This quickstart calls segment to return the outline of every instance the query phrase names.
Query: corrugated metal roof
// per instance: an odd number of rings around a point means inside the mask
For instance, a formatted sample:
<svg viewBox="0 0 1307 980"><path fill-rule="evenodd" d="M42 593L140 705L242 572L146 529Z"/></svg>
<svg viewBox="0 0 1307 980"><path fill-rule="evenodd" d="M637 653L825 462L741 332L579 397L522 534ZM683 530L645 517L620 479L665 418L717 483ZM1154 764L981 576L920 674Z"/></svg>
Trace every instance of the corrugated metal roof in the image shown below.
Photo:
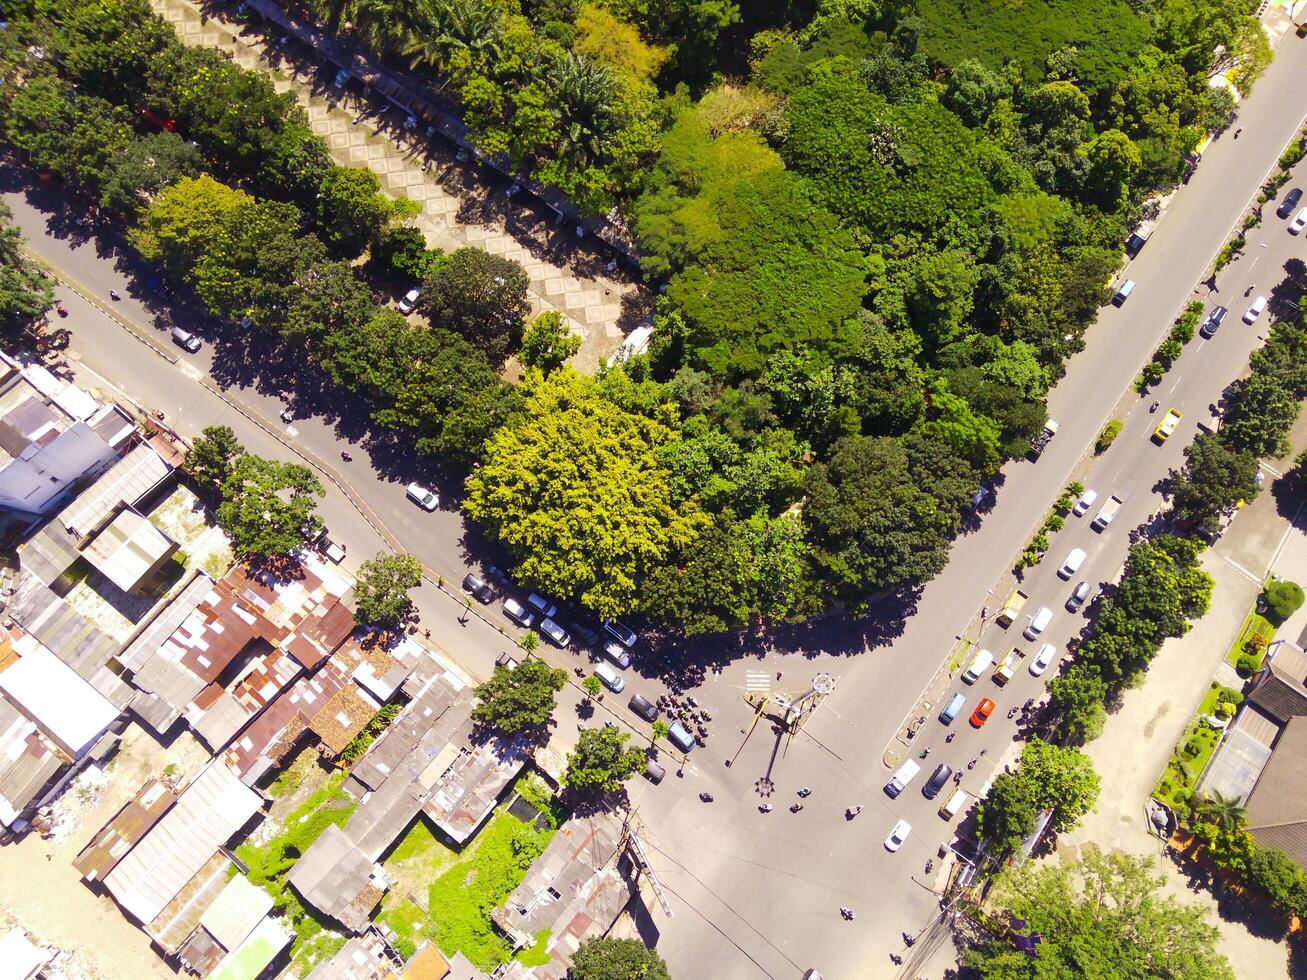
<svg viewBox="0 0 1307 980"><path fill-rule="evenodd" d="M80 758L119 715L119 710L84 679L31 636L19 631L20 635L13 640L20 658L0 673L0 692L23 713L34 721L53 742L75 759Z"/></svg>
<svg viewBox="0 0 1307 980"><path fill-rule="evenodd" d="M0 699L0 823L10 826L22 811L67 764L40 734L35 725L23 716L11 705Z"/></svg>
<svg viewBox="0 0 1307 980"><path fill-rule="evenodd" d="M242 874L230 880L223 891L200 919L200 924L227 950L235 949L246 938L273 907L273 899L267 891L254 885Z"/></svg>
<svg viewBox="0 0 1307 980"><path fill-rule="evenodd" d="M81 537L89 534L121 503L134 504L171 472L171 468L154 449L145 444L140 444L118 462L93 485L59 514L58 521Z"/></svg>
<svg viewBox="0 0 1307 980"><path fill-rule="evenodd" d="M73 862L75 868L88 880L102 879L118 862L149 830L175 801L178 796L159 780L149 778L136 795L95 836Z"/></svg>
<svg viewBox="0 0 1307 980"><path fill-rule="evenodd" d="M125 668L135 671L154 655L167 638L187 619L214 588L214 582L210 577L200 572L193 577L180 592L142 631L118 656L118 660Z"/></svg>
<svg viewBox="0 0 1307 980"><path fill-rule="evenodd" d="M347 834L331 823L291 868L287 879L304 901L356 933L361 932L369 925L371 912L380 901L387 883L380 868L354 846Z"/></svg>
<svg viewBox="0 0 1307 980"><path fill-rule="evenodd" d="M225 843L261 806L260 796L240 782L220 761L214 760L196 778L159 822L106 878L106 886L125 909L142 922L151 921L221 845Z"/></svg>

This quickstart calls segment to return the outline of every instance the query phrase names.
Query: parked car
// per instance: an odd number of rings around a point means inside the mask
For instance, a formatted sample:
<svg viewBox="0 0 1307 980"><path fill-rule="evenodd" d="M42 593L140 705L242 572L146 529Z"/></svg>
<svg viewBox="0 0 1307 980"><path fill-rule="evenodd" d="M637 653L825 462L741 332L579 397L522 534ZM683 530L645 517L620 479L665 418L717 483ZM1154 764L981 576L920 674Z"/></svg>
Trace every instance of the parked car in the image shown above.
<svg viewBox="0 0 1307 980"><path fill-rule="evenodd" d="M1028 625L1023 631L1023 636L1028 640L1034 641L1047 627L1053 616L1052 610L1047 607L1041 607L1035 614L1031 616Z"/></svg>
<svg viewBox="0 0 1307 980"><path fill-rule="evenodd" d="M1302 189L1296 187L1289 190L1277 208L1277 215L1282 219L1288 218L1293 212L1303 194Z"/></svg>
<svg viewBox="0 0 1307 980"><path fill-rule="evenodd" d="M1295 216L1288 228L1289 234L1298 235L1307 227L1307 208L1302 208Z"/></svg>
<svg viewBox="0 0 1307 980"><path fill-rule="evenodd" d="M540 633L560 648L565 648L570 644L571 638L568 632L550 618L546 617L540 622Z"/></svg>
<svg viewBox="0 0 1307 980"><path fill-rule="evenodd" d="M488 579L503 587L507 588L513 584L512 578L506 571L499 567L494 565L486 566L485 572Z"/></svg>
<svg viewBox="0 0 1307 980"><path fill-rule="evenodd" d="M636 633L618 621L612 620L605 620L602 625L604 631L628 649L634 647L638 639Z"/></svg>
<svg viewBox="0 0 1307 980"><path fill-rule="evenodd" d="M594 668L594 674L604 686L615 693L619 693L625 688L625 681L621 674L609 664L601 663Z"/></svg>
<svg viewBox="0 0 1307 980"><path fill-rule="evenodd" d="M657 706L639 694L633 694L628 704L629 709L640 717L649 722L653 722L659 716L659 710Z"/></svg>
<svg viewBox="0 0 1307 980"><path fill-rule="evenodd" d="M1080 567L1085 559L1086 553L1082 548L1075 548L1068 555L1067 559L1058 571L1058 576L1065 580L1070 579Z"/></svg>
<svg viewBox="0 0 1307 980"><path fill-rule="evenodd" d="M532 628L535 622L535 615L519 603L516 599L509 597L504 600L503 609L505 615L522 627L528 629Z"/></svg>
<svg viewBox="0 0 1307 980"><path fill-rule="evenodd" d="M188 352L193 353L197 352L202 348L202 343L200 339L192 333L180 327L173 327L171 330L171 337L174 343L181 347Z"/></svg>
<svg viewBox="0 0 1307 980"><path fill-rule="evenodd" d="M995 707L995 703L990 698L984 698L980 702L970 717L970 724L975 728L979 729L985 724Z"/></svg>
<svg viewBox="0 0 1307 980"><path fill-rule="evenodd" d="M483 604L489 604L495 597L494 591L485 580L475 573L469 573L463 578L462 589Z"/></svg>
<svg viewBox="0 0 1307 980"><path fill-rule="evenodd" d="M1097 499L1097 492L1091 489L1086 489L1074 506L1072 510L1073 515L1079 517L1084 516Z"/></svg>
<svg viewBox="0 0 1307 980"><path fill-rule="evenodd" d="M592 628L584 623L577 620L573 620L567 625L571 632L583 645L590 647L596 646L601 640L600 634Z"/></svg>
<svg viewBox="0 0 1307 980"><path fill-rule="evenodd" d="M406 315L410 313L415 309L421 294L421 287L414 287L405 294L398 304L399 311Z"/></svg>
<svg viewBox="0 0 1307 980"><path fill-rule="evenodd" d="M1267 301L1265 296L1259 295L1254 300L1245 313L1242 318L1245 323L1251 324L1257 320L1266 307Z"/></svg>
<svg viewBox="0 0 1307 980"><path fill-rule="evenodd" d="M627 649L617 642L609 640L602 645L602 653L605 658L621 669L627 669L631 664L631 656Z"/></svg>
<svg viewBox="0 0 1307 980"><path fill-rule="evenodd" d="M557 605L539 594L533 592L528 595L527 603L536 610L544 617L549 618L555 617L558 613L558 609Z"/></svg>
<svg viewBox="0 0 1307 980"><path fill-rule="evenodd" d="M884 843L885 848L891 852L897 852L910 834L912 829L910 823L906 820L901 819L896 822Z"/></svg>
<svg viewBox="0 0 1307 980"><path fill-rule="evenodd" d="M496 666L510 670L515 669L518 665L518 661L506 652L501 652L496 659Z"/></svg>
<svg viewBox="0 0 1307 980"><path fill-rule="evenodd" d="M323 555L334 563L338 564L343 560L346 555L346 549L344 545L336 542L329 538L325 532L318 540L317 544Z"/></svg>
<svg viewBox="0 0 1307 980"><path fill-rule="evenodd" d="M1081 581L1074 588L1065 605L1068 611L1075 612L1081 608L1090 597L1092 588L1088 581Z"/></svg>
<svg viewBox="0 0 1307 980"><path fill-rule="evenodd" d="M965 696L962 692L955 693L939 714L938 718L941 723L948 725L952 723L960 713L965 703Z"/></svg>
<svg viewBox="0 0 1307 980"><path fill-rule="evenodd" d="M1041 676L1052 663L1056 656L1056 647L1050 643L1044 643L1030 664L1029 671L1032 676Z"/></svg>
<svg viewBox="0 0 1307 980"><path fill-rule="evenodd" d="M674 722L669 726L668 739L684 753L689 753L694 747L696 743L692 734L682 725L678 722Z"/></svg>
<svg viewBox="0 0 1307 980"><path fill-rule="evenodd" d="M434 511L440 502L438 496L434 491L414 481L406 486L406 496L427 511Z"/></svg>

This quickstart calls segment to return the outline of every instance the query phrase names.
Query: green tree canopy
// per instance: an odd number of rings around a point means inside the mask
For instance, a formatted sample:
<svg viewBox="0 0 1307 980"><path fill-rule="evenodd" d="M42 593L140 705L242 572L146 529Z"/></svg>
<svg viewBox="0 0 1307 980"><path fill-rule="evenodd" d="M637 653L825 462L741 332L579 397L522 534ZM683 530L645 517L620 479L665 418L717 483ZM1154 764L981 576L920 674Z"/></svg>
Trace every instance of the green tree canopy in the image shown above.
<svg viewBox="0 0 1307 980"><path fill-rule="evenodd" d="M492 365L500 365L516 348L521 339L526 316L529 310L528 292L529 278L520 264L478 248L466 247L452 252L447 260L436 264L425 279L422 300L432 324L459 334L484 353Z"/></svg>
<svg viewBox="0 0 1307 980"><path fill-rule="evenodd" d="M141 209L164 188L183 178L194 178L202 171L201 153L175 133L162 132L135 139L108 161L101 189L100 206L132 224Z"/></svg>
<svg viewBox="0 0 1307 980"><path fill-rule="evenodd" d="M20 250L21 232L17 227L9 223L14 215L7 205L0 201L0 333L12 339L44 315L53 301L53 294L48 280L42 277L36 269L26 262Z"/></svg>
<svg viewBox="0 0 1307 980"><path fill-rule="evenodd" d="M416 215L419 206L408 198L391 199L381 191L380 180L373 171L364 167L333 166L325 174L320 182L317 201L319 226L327 241L348 257L356 256L366 247L377 240L391 220Z"/></svg>
<svg viewBox="0 0 1307 980"><path fill-rule="evenodd" d="M557 310L546 310L537 315L526 328L522 338L519 358L526 367L538 369L547 374L559 367L580 349L582 339L570 331Z"/></svg>
<svg viewBox="0 0 1307 980"><path fill-rule="evenodd" d="M364 562L357 573L354 589L354 596L357 618L363 623L384 628L395 628L406 618L412 607L409 592L421 584L423 568L421 562L411 555L382 553Z"/></svg>
<svg viewBox="0 0 1307 980"><path fill-rule="evenodd" d="M671 980L670 972L659 954L636 939L620 939L595 937L588 940L579 947L573 955L570 976L575 980Z"/></svg>
<svg viewBox="0 0 1307 980"><path fill-rule="evenodd" d="M597 728L585 728L580 731L575 752L568 754L568 765L562 777L562 783L575 792L589 796L597 796L618 791L626 780L644 768L645 756L641 749L624 747L631 735L610 725Z"/></svg>
<svg viewBox="0 0 1307 980"><path fill-rule="evenodd" d="M1035 977L1105 977L1124 978L1183 977L1187 980L1233 980L1235 973L1218 949L1219 933L1200 907L1160 895L1164 879L1154 872L1154 860L1121 853L1105 855L1091 845L1077 865L1032 862L1000 872L990 899L1010 914L1006 918L1023 920L1022 934L1040 934L1037 960L1016 949L1008 935L999 935L969 950L963 963L991 980L1024 980Z"/></svg>
<svg viewBox="0 0 1307 980"><path fill-rule="evenodd" d="M232 473L236 460L245 454L245 449L229 426L207 426L193 442L185 457L183 467L202 488L216 490L223 486Z"/></svg>
<svg viewBox="0 0 1307 980"><path fill-rule="evenodd" d="M216 512L216 520L230 538L237 553L247 552L262 556L286 555L320 532L323 523L316 513L316 497L324 496L324 488L311 470L300 464L284 463L246 454L238 457L221 488L222 501Z"/></svg>
<svg viewBox="0 0 1307 980"><path fill-rule="evenodd" d="M132 244L146 260L163 262L175 274L186 275L201 256L209 250L221 228L223 217L240 206L255 203L251 197L216 180L206 174L193 179L183 178L160 192L141 215L140 224L129 235Z"/></svg>
<svg viewBox="0 0 1307 980"><path fill-rule="evenodd" d="M1049 826L1051 832L1058 833L1074 828L1085 814L1093 809L1099 795L1100 781L1088 757L1077 749L1052 745L1035 738L1025 746L1016 772L1004 772L997 777L979 808L979 822L985 837L1006 850L1014 850L1032 832L1041 813L1050 807L1053 811Z"/></svg>
<svg viewBox="0 0 1307 980"><path fill-rule="evenodd" d="M1187 463L1180 472L1172 471L1172 499L1175 517L1183 524L1195 524L1214 532L1219 528L1221 514L1240 500L1253 501L1260 489L1256 481L1259 468L1257 458L1249 451L1230 447L1224 439L1214 434L1200 434L1185 450Z"/></svg>
<svg viewBox="0 0 1307 980"><path fill-rule="evenodd" d="M512 669L497 665L491 678L477 687L475 693L480 702L473 710L474 719L509 734L540 728L548 723L556 706L556 694L566 683L566 671L552 668L543 661L529 657Z"/></svg>
<svg viewBox="0 0 1307 980"><path fill-rule="evenodd" d="M548 594L578 599L602 617L618 615L637 606L639 584L650 569L663 563L673 548L687 546L706 522L693 502L674 506L667 471L657 463L654 450L675 438L669 411L664 421L624 411L606 397L599 382L564 368L546 377L529 377L525 385L528 397L525 416L495 432L486 445L484 464L468 479L463 507L516 556L521 579Z"/></svg>

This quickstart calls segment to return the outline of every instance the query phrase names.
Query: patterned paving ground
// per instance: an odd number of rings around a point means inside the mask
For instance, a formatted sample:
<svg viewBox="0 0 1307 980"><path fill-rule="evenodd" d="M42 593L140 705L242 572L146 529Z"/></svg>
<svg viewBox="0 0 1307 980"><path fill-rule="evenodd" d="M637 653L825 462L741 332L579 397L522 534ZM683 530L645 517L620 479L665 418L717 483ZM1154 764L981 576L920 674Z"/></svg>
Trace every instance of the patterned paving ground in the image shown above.
<svg viewBox="0 0 1307 980"><path fill-rule="evenodd" d="M239 65L271 74L279 91L293 91L307 112L312 129L326 140L337 163L369 167L378 175L386 192L416 199L424 209L415 222L430 244L449 250L471 244L522 263L530 278L533 310L558 309L584 341L575 366L589 371L615 350L625 334L648 319L653 301L649 291L620 272L608 272L609 255L578 241L571 225L555 226L553 213L504 194L505 181L474 163L459 162L447 145L426 145L402 130L402 117L393 111L380 115L378 103L366 108L349 94L342 101L330 81L335 72L310 61L303 50L290 51L286 57L259 34L219 17L206 16L187 0L151 0L154 11L171 23L185 44L218 48L231 54Z"/></svg>

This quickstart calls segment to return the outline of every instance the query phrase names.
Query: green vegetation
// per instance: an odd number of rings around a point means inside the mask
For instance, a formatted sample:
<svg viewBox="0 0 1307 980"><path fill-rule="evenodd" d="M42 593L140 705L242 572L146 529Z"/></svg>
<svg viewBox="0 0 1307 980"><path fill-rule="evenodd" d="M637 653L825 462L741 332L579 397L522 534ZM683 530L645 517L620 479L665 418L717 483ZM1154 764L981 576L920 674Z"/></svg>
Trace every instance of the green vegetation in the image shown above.
<svg viewBox="0 0 1307 980"><path fill-rule="evenodd" d="M996 930L965 955L964 965L990 980L1022 980L1034 976L1186 977L1195 980L1234 980L1235 973L1218 949L1220 934L1200 907L1160 895L1165 878L1154 873L1154 860L1121 853L1106 855L1094 846L1086 848L1079 863L1030 862L1001 871L989 896L1003 922L1022 920L1021 935L1040 935L1037 961L1015 947L1009 930Z"/></svg>
<svg viewBox="0 0 1307 980"><path fill-rule="evenodd" d="M1264 651L1275 634L1275 628L1271 622L1258 612L1255 605L1247 615L1225 659L1232 666L1237 666L1239 661L1245 657L1253 656L1255 663L1254 670L1260 668Z"/></svg>
<svg viewBox="0 0 1307 980"><path fill-rule="evenodd" d="M548 949L548 943L551 933L550 929L546 928L538 931L534 935L534 942L531 946L520 949L515 953L513 958L519 961L525 966L530 967L544 965L550 961L551 955Z"/></svg>
<svg viewBox="0 0 1307 980"><path fill-rule="evenodd" d="M53 302L53 293L48 281L41 276L37 268L20 254L21 233L17 227L10 224L12 212L7 206L0 202L0 335L11 344L40 321Z"/></svg>
<svg viewBox="0 0 1307 980"><path fill-rule="evenodd" d="M413 611L409 592L421 584L424 567L418 559L408 554L381 553L363 563L357 575L354 590L357 619L363 623L383 628L396 628Z"/></svg>
<svg viewBox="0 0 1307 980"><path fill-rule="evenodd" d="M1112 419L1107 423L1097 439L1095 446L1095 451L1100 454L1105 451L1115 440L1122 430L1124 424L1122 420L1116 419Z"/></svg>
<svg viewBox="0 0 1307 980"><path fill-rule="evenodd" d="M1084 815L1094 808L1100 790L1100 781L1088 757L1077 749L1050 745L1036 738L1025 745L1018 768L1013 772L1003 772L995 779L986 798L981 802L978 813L979 825L986 838L1005 851L1015 850L1033 830L1043 811L1052 807L1053 813L1049 826L1050 833L1058 833L1073 829Z"/></svg>
<svg viewBox="0 0 1307 980"><path fill-rule="evenodd" d="M635 939L593 938L582 944L574 954L571 976L574 980L671 980L668 968L657 952Z"/></svg>
<svg viewBox="0 0 1307 980"><path fill-rule="evenodd" d="M542 660L527 659L512 669L497 665L491 678L477 687L475 693L480 702L473 710L474 719L509 734L530 730L540 731L548 723L557 704L556 695L566 682L566 671L552 668Z"/></svg>
<svg viewBox="0 0 1307 980"><path fill-rule="evenodd" d="M1243 695L1213 681L1186 729L1153 793L1154 798L1169 805L1181 819L1186 819L1194 804L1194 787L1224 734L1224 728L1215 728L1205 722L1205 718L1218 717L1228 722L1235 708L1243 701ZM1227 714L1222 706L1232 706Z"/></svg>
<svg viewBox="0 0 1307 980"><path fill-rule="evenodd" d="M322 529L322 521L316 512L316 498L326 493L314 472L304 465L268 460L245 453L238 457L220 491L222 500L216 511L216 521L231 538L234 551L262 556L285 555L317 535Z"/></svg>
<svg viewBox="0 0 1307 980"><path fill-rule="evenodd" d="M274 898L274 911L283 916L295 934L291 949L292 960L305 974L316 963L334 954L347 940L333 922L311 908L304 906L286 880L286 875L297 860L330 825L343 826L357 806L340 788L345 776L343 772L333 776L304 803L286 816L281 832L262 844L245 843L236 848L236 856L248 869L248 877L251 882L264 888Z"/></svg>
<svg viewBox="0 0 1307 980"><path fill-rule="evenodd" d="M1274 626L1282 626L1286 620L1304 604L1304 593L1302 587L1292 581L1277 579L1271 581L1265 586L1261 595L1261 600L1266 610L1266 617Z"/></svg>
<svg viewBox="0 0 1307 980"><path fill-rule="evenodd" d="M600 728L585 728L581 730L575 751L568 754L568 765L561 782L570 789L582 795L597 797L620 790L624 781L645 767L645 755L640 749L624 746L630 737L629 733L621 731L615 726L606 725Z"/></svg>

